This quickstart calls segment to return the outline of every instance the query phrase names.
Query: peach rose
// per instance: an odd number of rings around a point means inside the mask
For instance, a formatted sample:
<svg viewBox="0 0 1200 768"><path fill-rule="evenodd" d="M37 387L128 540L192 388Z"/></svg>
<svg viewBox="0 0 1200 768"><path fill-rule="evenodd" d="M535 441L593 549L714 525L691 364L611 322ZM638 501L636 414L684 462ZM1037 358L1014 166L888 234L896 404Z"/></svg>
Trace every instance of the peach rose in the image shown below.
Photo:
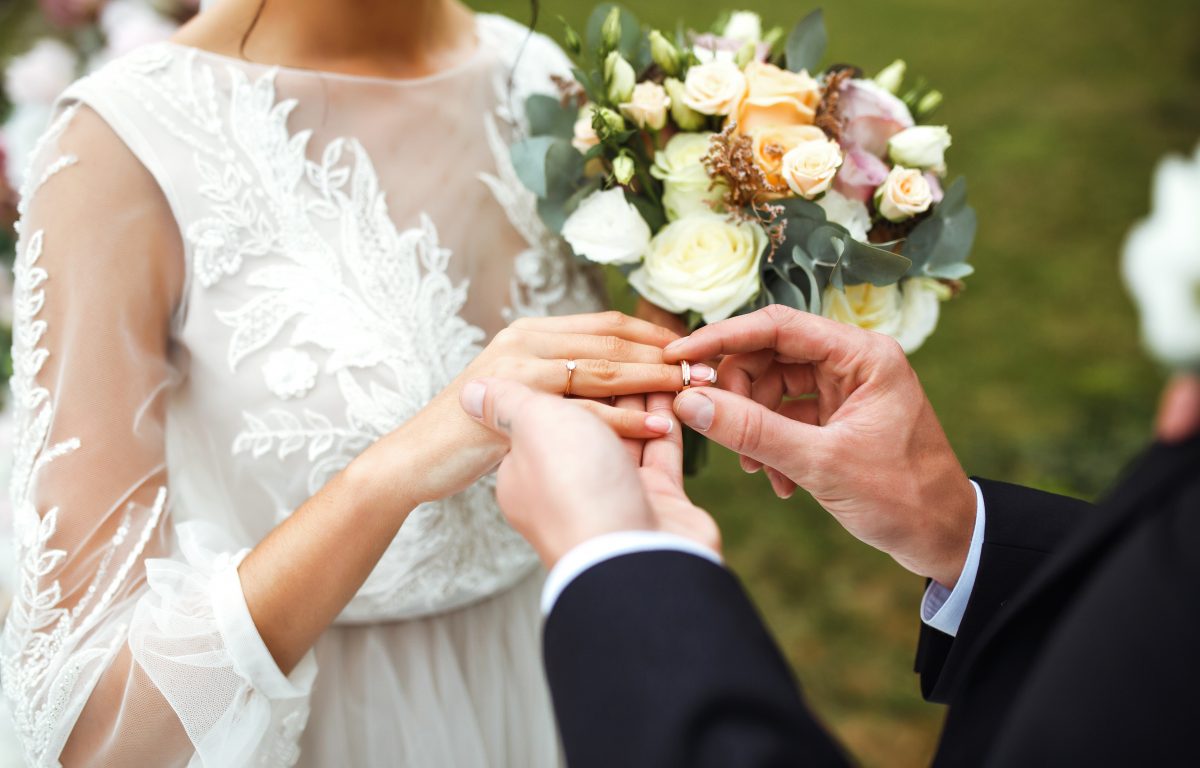
<svg viewBox="0 0 1200 768"><path fill-rule="evenodd" d="M802 143L789 151L784 155L781 168L781 175L792 192L806 199L811 200L824 193L829 189L837 172L843 161L842 153L839 145L832 140L822 139Z"/></svg>
<svg viewBox="0 0 1200 768"><path fill-rule="evenodd" d="M760 169L765 172L771 184L782 187L785 183L781 173L784 156L791 150L804 143L814 141L827 141L823 130L811 125L779 125L764 128L754 133L752 146L754 158Z"/></svg>
<svg viewBox="0 0 1200 768"><path fill-rule="evenodd" d="M908 219L929 209L933 204L933 193L928 181L919 169L910 169L895 165L876 193L876 203L878 211L889 221L898 222Z"/></svg>
<svg viewBox="0 0 1200 768"><path fill-rule="evenodd" d="M740 133L750 135L766 127L782 125L811 125L821 96L820 85L805 71L794 73L765 62L752 62L743 70L748 84L748 94L739 107L736 116Z"/></svg>

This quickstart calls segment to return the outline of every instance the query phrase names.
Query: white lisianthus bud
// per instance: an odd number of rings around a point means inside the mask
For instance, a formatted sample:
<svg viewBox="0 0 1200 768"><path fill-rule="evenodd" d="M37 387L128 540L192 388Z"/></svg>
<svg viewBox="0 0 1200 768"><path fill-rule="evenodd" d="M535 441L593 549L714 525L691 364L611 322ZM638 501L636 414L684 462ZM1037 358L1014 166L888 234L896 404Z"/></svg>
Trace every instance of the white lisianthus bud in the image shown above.
<svg viewBox="0 0 1200 768"><path fill-rule="evenodd" d="M684 83L684 103L690 108L702 114L726 116L736 111L747 91L747 80L741 69L734 62L717 61L712 63L693 66L689 70Z"/></svg>
<svg viewBox="0 0 1200 768"><path fill-rule="evenodd" d="M634 159L630 156L626 154L621 154L613 162L613 175L618 184L623 185L628 185L634 177L636 173L636 165Z"/></svg>
<svg viewBox="0 0 1200 768"><path fill-rule="evenodd" d="M946 126L915 126L904 130L891 137L888 144L889 155L895 163L908 167L934 171L939 174L945 173L945 152L952 144L951 136Z"/></svg>
<svg viewBox="0 0 1200 768"><path fill-rule="evenodd" d="M605 50L611 50L615 49L619 46L622 34L621 16L619 8L614 7L607 16L602 26L601 33L602 46L605 46Z"/></svg>
<svg viewBox="0 0 1200 768"><path fill-rule="evenodd" d="M867 242L871 223L870 213L865 203L845 196L836 190L831 189L815 203L824 210L827 221L841 226L847 230L852 238L861 242Z"/></svg>
<svg viewBox="0 0 1200 768"><path fill-rule="evenodd" d="M682 82L674 78L668 78L664 83L664 87L669 98L671 116L679 128L684 131L692 132L700 130L705 127L707 121L705 116L690 108L685 102L685 88Z"/></svg>
<svg viewBox="0 0 1200 768"><path fill-rule="evenodd" d="M613 51L606 57L604 72L608 98L614 105L629 101L636 84L636 74L631 64L617 51Z"/></svg>
<svg viewBox="0 0 1200 768"><path fill-rule="evenodd" d="M625 264L638 262L643 256L651 239L651 230L635 207L627 201L621 187L595 192L586 198L564 223L562 235L577 255L599 264Z"/></svg>
<svg viewBox="0 0 1200 768"><path fill-rule="evenodd" d="M943 100L943 95L940 91L934 90L924 95L917 103L916 108L918 118L922 118L931 114L939 108Z"/></svg>
<svg viewBox="0 0 1200 768"><path fill-rule="evenodd" d="M717 322L727 318L757 295L761 286L759 261L769 241L765 232L757 223L733 220L724 214L709 212L686 216L667 225L654 237L646 251L646 259L642 267L630 274L629 283L646 299L667 310L680 313L691 310L701 313L706 323Z"/></svg>
<svg viewBox="0 0 1200 768"><path fill-rule="evenodd" d="M734 62L738 67L743 68L756 59L758 47L757 43L752 43L748 42L740 49L735 56Z"/></svg>
<svg viewBox="0 0 1200 768"><path fill-rule="evenodd" d="M762 20L758 13L747 11L740 11L732 13L722 33L723 37L747 43L756 44L762 40Z"/></svg>
<svg viewBox="0 0 1200 768"><path fill-rule="evenodd" d="M580 55L583 46L582 41L574 28L567 26L564 35L564 41L566 49L576 56Z"/></svg>
<svg viewBox="0 0 1200 768"><path fill-rule="evenodd" d="M659 131L665 126L671 101L662 85L648 81L636 85L629 101L620 105L621 113L639 128Z"/></svg>
<svg viewBox="0 0 1200 768"><path fill-rule="evenodd" d="M906 72L906 61L897 59L879 73L873 78L876 84L893 94L898 92L903 82Z"/></svg>
<svg viewBox="0 0 1200 768"><path fill-rule="evenodd" d="M843 156L839 145L834 141L826 139L802 142L788 151L783 157L780 174L787 185L795 194L810 200L827 191L831 186L835 176L843 161Z"/></svg>
<svg viewBox="0 0 1200 768"><path fill-rule="evenodd" d="M912 169L897 165L890 172L887 178L875 193L875 201L877 209L883 217L892 222L904 221L931 208L933 197L932 190L928 181L919 169Z"/></svg>
<svg viewBox="0 0 1200 768"><path fill-rule="evenodd" d="M677 47L672 43L658 30L653 30L649 36L650 46L652 59L667 76L676 76L680 72L681 56Z"/></svg>
<svg viewBox="0 0 1200 768"><path fill-rule="evenodd" d="M621 115L611 109L605 108L599 108L597 111L608 133L613 134L625 131L627 127Z"/></svg>
<svg viewBox="0 0 1200 768"><path fill-rule="evenodd" d="M581 109L573 131L572 146L581 153L585 154L599 143L599 139L594 129L594 118L595 106L590 104Z"/></svg>

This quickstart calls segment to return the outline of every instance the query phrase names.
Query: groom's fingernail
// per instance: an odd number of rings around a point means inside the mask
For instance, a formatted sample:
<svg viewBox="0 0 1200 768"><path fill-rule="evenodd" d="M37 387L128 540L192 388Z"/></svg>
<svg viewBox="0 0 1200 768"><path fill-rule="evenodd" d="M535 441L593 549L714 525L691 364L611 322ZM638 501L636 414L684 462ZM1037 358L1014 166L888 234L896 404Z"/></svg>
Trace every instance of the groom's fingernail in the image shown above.
<svg viewBox="0 0 1200 768"><path fill-rule="evenodd" d="M676 411L682 421L698 431L707 431L713 423L715 410L713 401L703 394L697 391L681 393L675 404Z"/></svg>
<svg viewBox="0 0 1200 768"><path fill-rule="evenodd" d="M717 371L707 364L699 363L691 366L690 373L692 382L701 382L715 384L717 380Z"/></svg>
<svg viewBox="0 0 1200 768"><path fill-rule="evenodd" d="M686 340L685 338L680 338L673 341L668 344L664 347L664 351L668 352L677 350L681 348Z"/></svg>
<svg viewBox="0 0 1200 768"><path fill-rule="evenodd" d="M484 399L486 392L486 385L478 381L471 381L466 384L461 391L460 402L465 411L470 415L476 418L483 418L483 411Z"/></svg>

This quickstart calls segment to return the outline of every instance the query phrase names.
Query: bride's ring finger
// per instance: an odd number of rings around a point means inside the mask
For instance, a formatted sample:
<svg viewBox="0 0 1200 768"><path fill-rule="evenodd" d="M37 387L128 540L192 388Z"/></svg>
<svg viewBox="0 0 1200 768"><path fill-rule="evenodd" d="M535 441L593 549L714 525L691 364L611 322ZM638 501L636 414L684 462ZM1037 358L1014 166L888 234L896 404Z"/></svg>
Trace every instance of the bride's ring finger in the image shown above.
<svg viewBox="0 0 1200 768"><path fill-rule="evenodd" d="M570 394L580 397L597 398L655 392L677 392L684 389L683 372L679 365L640 363L619 363L607 360L577 359L571 375ZM562 393L567 372L566 367L568 360L534 361L538 371L535 376L538 388L548 392ZM707 364L691 365L690 386L695 387L713 383L717 373Z"/></svg>

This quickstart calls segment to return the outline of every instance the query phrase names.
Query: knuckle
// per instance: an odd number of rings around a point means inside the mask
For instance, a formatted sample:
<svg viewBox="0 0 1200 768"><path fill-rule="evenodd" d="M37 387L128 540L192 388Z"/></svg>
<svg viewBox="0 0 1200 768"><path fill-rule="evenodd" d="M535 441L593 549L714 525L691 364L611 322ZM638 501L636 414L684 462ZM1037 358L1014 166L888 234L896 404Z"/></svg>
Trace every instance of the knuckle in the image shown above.
<svg viewBox="0 0 1200 768"><path fill-rule="evenodd" d="M629 342L616 336L605 336L603 339L603 349L606 357L613 359L623 359L629 356L631 350L631 346Z"/></svg>
<svg viewBox="0 0 1200 768"><path fill-rule="evenodd" d="M762 311L769 319L778 324L783 324L790 320L796 311L793 309L784 305L775 303L767 306Z"/></svg>
<svg viewBox="0 0 1200 768"><path fill-rule="evenodd" d="M731 448L739 452L756 450L761 443L763 424L761 411L757 408L748 408L732 423L730 436Z"/></svg>
<svg viewBox="0 0 1200 768"><path fill-rule="evenodd" d="M605 325L615 328L620 328L626 325L628 320L627 316L617 310L609 310L602 313L601 318Z"/></svg>
<svg viewBox="0 0 1200 768"><path fill-rule="evenodd" d="M531 319L527 317L520 317L509 324L508 328L516 330L527 330L531 325Z"/></svg>
<svg viewBox="0 0 1200 768"><path fill-rule="evenodd" d="M510 348L516 346L521 333L515 323L499 331L494 338L493 343L501 348Z"/></svg>
<svg viewBox="0 0 1200 768"><path fill-rule="evenodd" d="M607 360L597 360L592 362L590 366L593 377L601 383L611 383L618 378L620 370L619 366L611 361Z"/></svg>

